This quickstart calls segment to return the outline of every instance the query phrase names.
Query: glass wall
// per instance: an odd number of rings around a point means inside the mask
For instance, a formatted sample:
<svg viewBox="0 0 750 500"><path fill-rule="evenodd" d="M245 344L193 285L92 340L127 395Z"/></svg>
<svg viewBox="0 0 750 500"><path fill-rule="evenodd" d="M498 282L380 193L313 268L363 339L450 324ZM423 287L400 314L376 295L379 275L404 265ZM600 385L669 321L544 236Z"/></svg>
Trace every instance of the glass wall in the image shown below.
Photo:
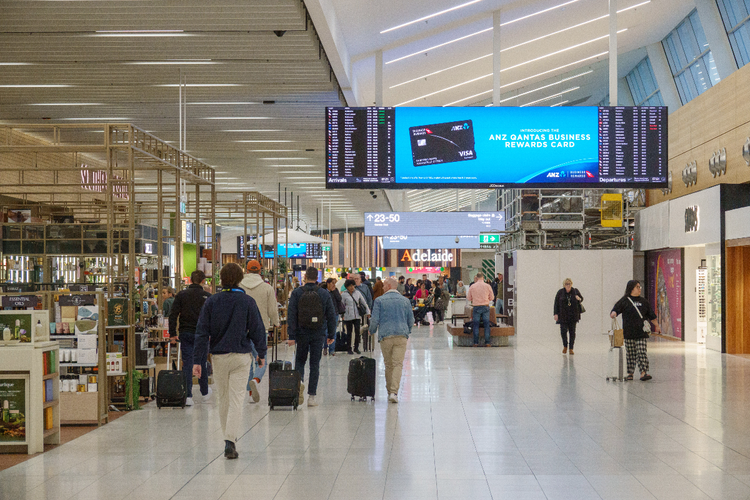
<svg viewBox="0 0 750 500"><path fill-rule="evenodd" d="M738 67L741 67L750 62L750 0L717 0L718 7L720 11L722 18Z"/></svg>
<svg viewBox="0 0 750 500"><path fill-rule="evenodd" d="M696 10L689 14L662 42L682 103L685 104L721 81L711 52Z"/></svg>
<svg viewBox="0 0 750 500"><path fill-rule="evenodd" d="M630 89L635 104L639 106L664 106L663 102L649 58L645 57L626 77L626 80Z"/></svg>

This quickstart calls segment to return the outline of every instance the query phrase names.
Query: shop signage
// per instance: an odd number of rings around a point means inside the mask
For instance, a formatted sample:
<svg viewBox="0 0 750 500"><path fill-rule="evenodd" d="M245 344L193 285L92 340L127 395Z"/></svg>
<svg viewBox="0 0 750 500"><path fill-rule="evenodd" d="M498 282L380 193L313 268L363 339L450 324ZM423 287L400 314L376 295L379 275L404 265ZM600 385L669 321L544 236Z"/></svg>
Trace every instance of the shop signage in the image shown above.
<svg viewBox="0 0 750 500"><path fill-rule="evenodd" d="M454 254L446 250L417 249L412 251L404 250L400 260L402 263L423 262L452 262L454 259Z"/></svg>
<svg viewBox="0 0 750 500"><path fill-rule="evenodd" d="M95 285L70 285L69 287L70 291L78 291L83 292L94 291L95 287Z"/></svg>
<svg viewBox="0 0 750 500"><path fill-rule="evenodd" d="M128 313L127 306L127 299L121 298L108 299L108 324L111 326L122 326L127 324L127 317Z"/></svg>
<svg viewBox="0 0 750 500"><path fill-rule="evenodd" d="M62 295L59 299L60 306L71 306L94 305L95 303L95 299L94 295Z"/></svg>
<svg viewBox="0 0 750 500"><path fill-rule="evenodd" d="M685 212L685 233L698 232L699 230L699 207L696 205L686 207Z"/></svg>
<svg viewBox="0 0 750 500"><path fill-rule="evenodd" d="M29 308L35 308L39 301L37 295L34 295L7 296L7 295L2 297L2 306L5 308L14 308L18 307Z"/></svg>
<svg viewBox="0 0 750 500"><path fill-rule="evenodd" d="M153 244L151 243L145 243L144 246L144 253L147 254L153 254Z"/></svg>
<svg viewBox="0 0 750 500"><path fill-rule="evenodd" d="M26 421L27 409L26 404L27 392L26 379L16 375L7 375L0 379L0 442L5 443L22 443L26 442Z"/></svg>
<svg viewBox="0 0 750 500"><path fill-rule="evenodd" d="M427 274L432 273L441 273L445 271L445 267L416 267L418 268L409 267L407 269L407 273Z"/></svg>
<svg viewBox="0 0 750 500"><path fill-rule="evenodd" d="M85 190L102 193L106 191L108 180L108 173L103 170L92 170L86 164L82 164L80 172L81 178L81 187ZM129 200L128 186L127 181L118 175L113 174L112 187L113 191L113 195L117 198Z"/></svg>

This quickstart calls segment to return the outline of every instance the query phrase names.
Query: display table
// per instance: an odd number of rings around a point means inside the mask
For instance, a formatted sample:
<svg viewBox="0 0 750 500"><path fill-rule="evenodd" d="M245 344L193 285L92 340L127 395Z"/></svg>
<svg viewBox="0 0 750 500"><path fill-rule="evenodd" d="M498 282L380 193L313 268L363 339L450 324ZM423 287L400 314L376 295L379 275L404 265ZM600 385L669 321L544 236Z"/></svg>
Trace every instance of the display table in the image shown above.
<svg viewBox="0 0 750 500"><path fill-rule="evenodd" d="M27 454L43 452L45 444L60 444L59 377L59 346L57 342L48 341L31 344L22 344L8 345L0 347L0 413L0 453L7 447L27 447Z"/></svg>

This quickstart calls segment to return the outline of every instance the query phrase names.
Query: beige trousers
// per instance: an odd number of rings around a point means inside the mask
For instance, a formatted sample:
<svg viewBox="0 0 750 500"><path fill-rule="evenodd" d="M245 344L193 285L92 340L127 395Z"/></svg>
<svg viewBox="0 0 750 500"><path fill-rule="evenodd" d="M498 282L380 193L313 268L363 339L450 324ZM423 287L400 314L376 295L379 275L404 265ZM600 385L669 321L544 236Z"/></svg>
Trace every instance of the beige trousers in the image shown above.
<svg viewBox="0 0 750 500"><path fill-rule="evenodd" d="M403 336L387 336L380 342L381 350L384 359L386 386L388 394L397 394L399 390L402 371L408 339Z"/></svg>
<svg viewBox="0 0 750 500"><path fill-rule="evenodd" d="M224 439L228 441L236 442L241 424L245 391L252 359L251 354L247 353L228 353L230 354L212 355L214 375L214 383L218 393L219 416Z"/></svg>

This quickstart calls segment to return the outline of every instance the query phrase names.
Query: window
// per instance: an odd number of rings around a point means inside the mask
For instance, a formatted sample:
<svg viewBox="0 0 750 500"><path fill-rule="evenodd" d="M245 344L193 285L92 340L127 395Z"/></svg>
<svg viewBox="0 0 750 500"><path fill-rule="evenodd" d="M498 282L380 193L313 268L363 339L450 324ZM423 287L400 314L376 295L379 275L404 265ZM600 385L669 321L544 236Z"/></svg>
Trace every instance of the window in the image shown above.
<svg viewBox="0 0 750 500"><path fill-rule="evenodd" d="M597 106L601 107L605 107L610 105L609 93L607 93L597 105Z"/></svg>
<svg viewBox="0 0 750 500"><path fill-rule="evenodd" d="M626 77L626 80L630 89L635 104L639 106L662 106L664 105L654 74L649 58L645 57Z"/></svg>
<svg viewBox="0 0 750 500"><path fill-rule="evenodd" d="M696 10L695 10L676 27L662 42L682 103L685 104L704 92L719 82L720 78Z"/></svg>
<svg viewBox="0 0 750 500"><path fill-rule="evenodd" d="M717 0L718 5L722 18L738 67L741 67L750 62L750 0Z"/></svg>

